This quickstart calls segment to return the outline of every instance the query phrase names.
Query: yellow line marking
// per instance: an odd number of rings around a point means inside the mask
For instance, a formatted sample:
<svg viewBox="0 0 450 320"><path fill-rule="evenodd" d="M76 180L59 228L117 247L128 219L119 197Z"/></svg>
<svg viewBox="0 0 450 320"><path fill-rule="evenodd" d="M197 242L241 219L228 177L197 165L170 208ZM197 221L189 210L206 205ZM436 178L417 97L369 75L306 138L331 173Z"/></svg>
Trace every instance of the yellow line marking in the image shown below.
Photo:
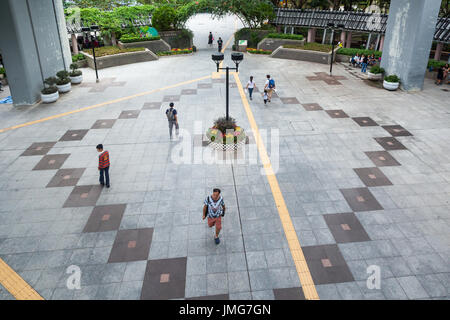
<svg viewBox="0 0 450 320"><path fill-rule="evenodd" d="M182 82L153 90L140 93L133 95L112 100L86 107L59 114L40 119L24 123L10 127L2 129L0 129L0 133L8 131L39 123L59 118L72 114L78 113L80 112L89 110L124 101L138 97L169 89L199 81L211 78L211 75L199 78Z"/></svg>
<svg viewBox="0 0 450 320"><path fill-rule="evenodd" d="M289 247L293 258L304 295L307 300L320 300L317 292L305 258L292 222L290 215L273 169L266 149L263 141L260 135L259 130L237 73L233 73L248 119L254 135L257 146L266 174L278 211Z"/></svg>
<svg viewBox="0 0 450 320"><path fill-rule="evenodd" d="M18 300L45 300L25 281L11 268L0 258L0 282L3 286L7 290Z"/></svg>

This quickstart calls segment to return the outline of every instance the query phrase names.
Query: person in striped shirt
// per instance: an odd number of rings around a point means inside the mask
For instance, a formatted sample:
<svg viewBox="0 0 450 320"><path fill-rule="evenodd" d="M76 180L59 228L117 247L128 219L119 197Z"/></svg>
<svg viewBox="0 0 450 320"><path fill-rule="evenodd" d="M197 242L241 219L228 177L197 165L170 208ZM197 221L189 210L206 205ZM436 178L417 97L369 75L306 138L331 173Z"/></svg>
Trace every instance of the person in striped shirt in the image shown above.
<svg viewBox="0 0 450 320"><path fill-rule="evenodd" d="M110 186L109 169L110 165L109 152L105 150L103 150L103 146L104 145L100 144L96 147L99 154L100 152L99 159L99 163L98 167L100 176L99 177L99 181L102 186L104 186L105 184L105 179L106 177L106 187L109 188Z"/></svg>
<svg viewBox="0 0 450 320"><path fill-rule="evenodd" d="M220 243L219 235L221 228L221 219L225 214L225 204L223 199L220 194L221 192L219 188L214 188L212 195L207 197L204 202L203 213L203 221L207 216L208 220L208 225L211 229L211 227L215 226L215 237L214 239L216 244Z"/></svg>

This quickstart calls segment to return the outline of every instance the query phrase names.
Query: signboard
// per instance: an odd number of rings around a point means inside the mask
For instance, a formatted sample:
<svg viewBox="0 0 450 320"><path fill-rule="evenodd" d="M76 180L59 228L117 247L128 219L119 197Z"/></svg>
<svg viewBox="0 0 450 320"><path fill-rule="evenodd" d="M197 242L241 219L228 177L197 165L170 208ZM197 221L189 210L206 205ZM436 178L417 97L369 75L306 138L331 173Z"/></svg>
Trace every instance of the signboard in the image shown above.
<svg viewBox="0 0 450 320"><path fill-rule="evenodd" d="M139 29L140 37L148 37L157 36L158 34L157 30L155 28L147 26L140 26Z"/></svg>
<svg viewBox="0 0 450 320"><path fill-rule="evenodd" d="M239 46L247 46L247 40L239 40Z"/></svg>

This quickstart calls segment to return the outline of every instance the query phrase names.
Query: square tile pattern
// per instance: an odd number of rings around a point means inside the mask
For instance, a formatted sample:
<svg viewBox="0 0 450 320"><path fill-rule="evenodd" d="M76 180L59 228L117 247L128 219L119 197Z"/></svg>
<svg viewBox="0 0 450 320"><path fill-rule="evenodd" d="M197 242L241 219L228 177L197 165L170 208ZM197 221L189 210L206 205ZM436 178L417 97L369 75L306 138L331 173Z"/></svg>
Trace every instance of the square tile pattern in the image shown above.
<svg viewBox="0 0 450 320"><path fill-rule="evenodd" d="M180 95L166 95L165 97L164 95L163 102L176 102L180 101Z"/></svg>
<svg viewBox="0 0 450 320"><path fill-rule="evenodd" d="M332 118L349 118L349 116L342 110L325 110L328 115Z"/></svg>
<svg viewBox="0 0 450 320"><path fill-rule="evenodd" d="M46 188L53 187L60 187L75 186L78 182L85 170L85 168L75 168L73 169L61 169L57 171L55 175L52 179L47 185Z"/></svg>
<svg viewBox="0 0 450 320"><path fill-rule="evenodd" d="M34 170L53 170L60 169L66 160L70 155L71 154L50 154L52 155L47 155L42 158L33 169Z"/></svg>
<svg viewBox="0 0 450 320"><path fill-rule="evenodd" d="M218 294L220 295L215 295L205 296L195 297L187 298L184 300L229 300L229 295L227 294Z"/></svg>
<svg viewBox="0 0 450 320"><path fill-rule="evenodd" d="M212 84L210 83L198 83L197 86L198 89L210 89L212 88Z"/></svg>
<svg viewBox="0 0 450 320"><path fill-rule="evenodd" d="M354 117L352 118L359 126L363 127L372 126L378 126L378 125L374 120L369 117Z"/></svg>
<svg viewBox="0 0 450 320"><path fill-rule="evenodd" d="M120 230L117 233L109 258L108 263L119 262L124 262L144 260L148 259L149 252L153 234L153 228L144 228L140 229Z"/></svg>
<svg viewBox="0 0 450 320"><path fill-rule="evenodd" d="M123 110L119 116L119 119L133 119L138 118L139 114L140 114L140 110Z"/></svg>
<svg viewBox="0 0 450 320"><path fill-rule="evenodd" d="M344 80L348 79L344 76L331 76L327 73L323 72L315 72L313 73L317 76L306 76L306 78L310 81L323 81L327 84L330 85L342 85L342 83L338 80Z"/></svg>
<svg viewBox="0 0 450 320"><path fill-rule="evenodd" d="M317 285L323 284L338 283L354 281L353 276L344 259L337 245L333 244L334 245L328 245L310 246L302 247L303 252L305 257L314 282Z"/></svg>
<svg viewBox="0 0 450 320"><path fill-rule="evenodd" d="M109 129L113 127L116 121L116 119L100 119L96 121L91 128L92 129Z"/></svg>
<svg viewBox="0 0 450 320"><path fill-rule="evenodd" d="M42 142L38 143L34 143L23 152L20 156L29 156L42 155L46 155L50 150L56 143L57 142Z"/></svg>
<svg viewBox="0 0 450 320"><path fill-rule="evenodd" d="M197 94L197 90L195 89L184 89L181 91L181 95L195 95Z"/></svg>
<svg viewBox="0 0 450 320"><path fill-rule="evenodd" d="M144 104L142 110L158 110L162 107L162 103L160 102L147 102L145 103Z"/></svg>
<svg viewBox="0 0 450 320"><path fill-rule="evenodd" d="M58 140L61 141L78 141L82 140L89 130L87 129L82 129L78 130L69 130Z"/></svg>
<svg viewBox="0 0 450 320"><path fill-rule="evenodd" d="M141 300L162 300L184 298L185 294L186 273L187 257L183 257L181 258L151 260L147 262L143 285L141 293Z"/></svg>
<svg viewBox="0 0 450 320"><path fill-rule="evenodd" d="M406 150L407 148L395 138L393 137L380 137L378 138L373 138L386 150Z"/></svg>
<svg viewBox="0 0 450 320"><path fill-rule="evenodd" d="M401 165L389 152L385 151L375 151L371 152L365 152L365 153L369 158L377 167L392 166L399 166Z"/></svg>
<svg viewBox="0 0 450 320"><path fill-rule="evenodd" d="M353 169L366 186L371 187L392 185L392 183L384 174L379 168L375 167L371 168L357 168Z"/></svg>
<svg viewBox="0 0 450 320"><path fill-rule="evenodd" d="M296 97L288 97L284 98L280 98L280 100L281 100L283 104L298 104L300 103Z"/></svg>
<svg viewBox="0 0 450 320"><path fill-rule="evenodd" d="M375 198L368 188L351 188L347 189L340 189L340 190L350 207L354 212L367 211L382 210L382 207Z"/></svg>
<svg viewBox="0 0 450 320"><path fill-rule="evenodd" d="M115 81L116 77L113 77L109 78L102 78L100 82L84 82L78 86L83 87L89 87L92 89L88 92L104 92L107 88L112 87L122 87L127 83L125 82L117 82Z"/></svg>
<svg viewBox="0 0 450 320"><path fill-rule="evenodd" d="M293 288L273 289L274 296L275 300L306 300L303 291L301 287L293 287Z"/></svg>
<svg viewBox="0 0 450 320"><path fill-rule="evenodd" d="M393 136L412 136L412 134L406 130L406 129L399 125L386 125L381 127L386 130L388 132Z"/></svg>
<svg viewBox="0 0 450 320"><path fill-rule="evenodd" d="M316 111L323 110L323 109L319 104L315 103L308 103L306 104L302 104L302 105L306 111Z"/></svg>
<svg viewBox="0 0 450 320"><path fill-rule="evenodd" d="M331 232L337 243L358 242L367 241L371 241L367 233L363 227L354 213L339 213L337 214L327 214L323 216Z"/></svg>
<svg viewBox="0 0 450 320"><path fill-rule="evenodd" d="M91 214L87 222L83 231L84 233L93 232L100 232L118 230L124 213L126 208L126 204L118 204L114 205L109 205L97 206L93 209Z"/></svg>
<svg viewBox="0 0 450 320"><path fill-rule="evenodd" d="M84 185L82 186L78 186L74 187L74 188L66 201L63 206L64 208L69 207L78 207L95 206L96 203L100 195L102 190L102 186L98 185Z"/></svg>

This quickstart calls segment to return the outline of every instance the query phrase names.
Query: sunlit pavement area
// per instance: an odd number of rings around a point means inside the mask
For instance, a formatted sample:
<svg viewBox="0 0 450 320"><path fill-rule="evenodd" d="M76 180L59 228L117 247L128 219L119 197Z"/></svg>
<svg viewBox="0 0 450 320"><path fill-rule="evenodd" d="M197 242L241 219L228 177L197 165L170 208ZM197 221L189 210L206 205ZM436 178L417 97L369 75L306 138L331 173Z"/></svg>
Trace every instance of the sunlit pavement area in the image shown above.
<svg viewBox="0 0 450 320"><path fill-rule="evenodd" d="M94 70L83 68L84 82L53 104L18 108L0 104L0 129L22 124L28 125L0 133L0 257L45 299L298 299L304 298L299 278L267 177L263 174L254 139L237 83L231 76L230 113L251 137L245 147L232 161L220 163L220 153L213 155L216 163L208 164L205 154L211 154L211 148L203 144L202 135L225 110L225 75L218 79L210 77L216 69L210 54L218 48L207 49L207 34L211 31L226 42L240 25L234 17L211 21L207 15L197 15L188 25L194 32L198 51L192 55L162 58L158 61L135 64L99 70L100 82L96 84ZM333 75L340 77L337 84L322 81L330 68L326 65L245 54L238 77L244 87L250 75L254 76L258 91L249 103L264 142L320 299L449 299L450 292L450 115L448 85L437 86L426 78L423 92L391 92L375 87L351 74L346 64L334 64ZM202 219L203 202L216 186L221 189L227 207L219 246L213 242L214 231ZM111 189L98 186L98 143L102 143L111 156ZM165 111L172 100L179 113L181 140L170 142ZM272 75L277 85L276 95L266 106L261 96L266 74ZM68 266L77 266L81 272L80 289L68 289ZM31 122L90 106L97 107L36 123ZM380 270L379 287L367 284L374 271ZM0 299L15 299L9 292L0 286ZM229 44L224 65L233 66ZM180 148L192 150L191 156L180 156Z"/></svg>

